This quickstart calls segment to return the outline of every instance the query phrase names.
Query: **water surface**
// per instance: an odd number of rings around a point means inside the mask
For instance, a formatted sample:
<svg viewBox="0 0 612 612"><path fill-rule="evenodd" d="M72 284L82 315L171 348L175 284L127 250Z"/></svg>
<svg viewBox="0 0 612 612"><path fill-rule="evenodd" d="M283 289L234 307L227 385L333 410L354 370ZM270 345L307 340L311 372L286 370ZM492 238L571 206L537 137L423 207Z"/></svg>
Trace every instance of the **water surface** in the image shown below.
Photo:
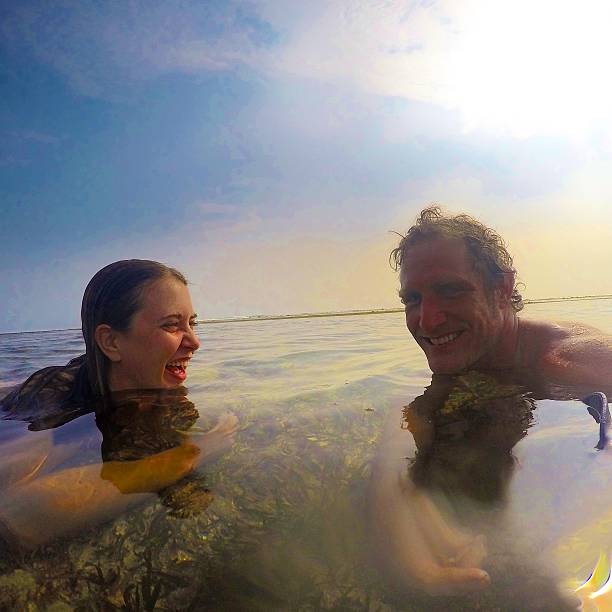
<svg viewBox="0 0 612 612"><path fill-rule="evenodd" d="M35 475L56 484L56 499L94 506L97 498L70 500L70 487L57 474L88 473L112 494L113 476L100 475L102 462L144 459L189 439L196 441L228 412L239 418L239 429L230 446L207 458L180 486L161 494L142 492L123 494L131 502L94 511L91 524L81 525L17 558L6 554L0 561L0 608L45 609L54 604L77 610L218 609L373 610L516 609L515 594L521 591L521 609L555 609L554 586L586 578L601 548L612 549L612 495L609 451L596 452L597 427L579 401L536 400L531 423L510 447L512 466L505 492L496 503L463 507L463 527L473 529L476 514L487 539L489 556L484 565L492 575L492 587L483 595L434 599L388 583L372 553L368 513L368 481L387 415L396 413L422 394L432 379L425 359L406 331L401 313L379 315L218 324L201 328L202 347L190 364L187 397L153 399L153 420L133 418L130 426L96 422L93 413L82 416L59 428L37 432L26 431L27 424L4 422L0 437L4 449L27 448L30 453L56 458ZM79 331L0 334L0 386L7 388L42 367L64 363L84 349ZM611 332L612 301L528 305L524 316L549 319L578 320ZM510 423L488 428L490 435L506 436ZM43 535L62 519L51 517L38 528Z"/></svg>

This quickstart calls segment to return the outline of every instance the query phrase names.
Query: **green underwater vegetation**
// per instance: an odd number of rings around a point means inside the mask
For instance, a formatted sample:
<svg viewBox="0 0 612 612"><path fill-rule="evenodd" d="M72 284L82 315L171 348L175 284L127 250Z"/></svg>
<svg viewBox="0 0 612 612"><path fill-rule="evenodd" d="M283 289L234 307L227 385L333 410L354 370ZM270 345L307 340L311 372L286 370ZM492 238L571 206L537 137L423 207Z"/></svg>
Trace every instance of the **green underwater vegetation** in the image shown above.
<svg viewBox="0 0 612 612"><path fill-rule="evenodd" d="M432 599L416 591L387 584L376 568L368 538L367 491L370 469L388 411L401 405L400 397L382 399L374 384L366 398L363 389L341 386L334 390L301 395L288 402L242 400L231 405L241 424L235 443L226 454L155 496L152 500L100 526L0 562L0 609L98 611L191 610L361 610L370 612L419 611L424 609L505 610L503 593L511 597L517 574L523 577L525 588L542 593L551 605L558 601L549 583L520 569L511 553L513 534L500 529L496 546L491 550L489 571L495 581L495 588L478 595L441 598L432 608ZM193 398L199 412L198 429L209 430L228 404L213 406L205 397ZM144 425L135 446L153 448ZM190 422L177 417L175 424L187 430Z"/></svg>
<svg viewBox="0 0 612 612"><path fill-rule="evenodd" d="M98 527L1 562L0 609L45 610L49 609L84 610L269 609L385 609L371 605L381 597L367 567L365 539L365 487L386 407L359 399L326 395L324 406L318 393L297 400L290 405L266 406L247 402L232 406L241 423L234 446L222 457L164 491L156 499ZM202 430L211 428L218 414L200 409Z"/></svg>

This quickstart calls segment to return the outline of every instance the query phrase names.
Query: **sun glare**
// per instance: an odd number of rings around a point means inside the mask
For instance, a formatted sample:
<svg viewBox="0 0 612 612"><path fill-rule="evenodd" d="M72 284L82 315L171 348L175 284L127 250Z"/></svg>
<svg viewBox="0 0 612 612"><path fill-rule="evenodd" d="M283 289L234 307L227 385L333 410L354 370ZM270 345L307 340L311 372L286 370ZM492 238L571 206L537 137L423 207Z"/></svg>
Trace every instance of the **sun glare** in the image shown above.
<svg viewBox="0 0 612 612"><path fill-rule="evenodd" d="M448 65L448 104L458 109L463 115L467 130L480 129L509 132L522 138L540 132L560 133L580 137L591 133L612 135L612 81L608 75L609 59L612 55L612 3L607 0L587 0L581 2L558 0L516 0L512 2L482 2L471 4L454 35L455 39Z"/></svg>

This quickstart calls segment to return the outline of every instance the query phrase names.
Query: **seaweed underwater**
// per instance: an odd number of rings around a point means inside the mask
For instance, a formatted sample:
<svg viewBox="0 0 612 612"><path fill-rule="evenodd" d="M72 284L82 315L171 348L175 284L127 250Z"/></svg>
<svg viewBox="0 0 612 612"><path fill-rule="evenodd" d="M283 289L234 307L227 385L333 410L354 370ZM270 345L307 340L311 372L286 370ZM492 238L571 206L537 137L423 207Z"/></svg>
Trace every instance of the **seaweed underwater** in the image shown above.
<svg viewBox="0 0 612 612"><path fill-rule="evenodd" d="M369 555L367 525L366 490L371 466L388 412L401 404L396 397L380 402L380 390L373 385L366 397L361 388L342 387L336 390L303 394L289 402L233 401L231 406L241 425L235 443L219 458L143 504L102 525L49 544L0 566L0 609L100 611L270 609L320 610L416 611L421 609L506 610L501 601L517 586L503 575L523 575L525 590L534 593L542 584L537 575L527 576L516 564L519 560L502 552L513 548L511 531L500 530L491 569L498 586L477 596L444 597L436 602L416 591L394 590L382 578ZM134 457L168 447L193 427L207 431L226 408L198 395L193 402L181 400L182 412L161 410L156 426L127 414L101 426L102 431L113 430L115 435L105 435L104 453ZM486 380L465 378L447 396L454 410L440 410L442 422L471 414L475 396L496 406L518 390L499 386L494 394ZM514 423L522 431L529 426L528 411ZM166 435L159 439L152 432L159 431L161 422Z"/></svg>
<svg viewBox="0 0 612 612"><path fill-rule="evenodd" d="M0 582L0 609L55 610L105 610L248 609L294 608L304 609L384 609L381 594L364 553L364 493L370 461L377 442L385 407L343 390L336 395L312 393L288 404L267 406L262 402L238 402L232 407L241 424L236 441L226 454L147 503L97 527L46 545L15 560L2 559ZM200 402L198 426L209 430L220 410L209 409Z"/></svg>
<svg viewBox="0 0 612 612"><path fill-rule="evenodd" d="M372 460L381 439L385 418L422 392L427 376L416 358L405 367L405 341L390 324L372 325L371 331L361 327L348 345L350 362L333 364L340 354L336 340L330 342L327 361L307 366L293 358L282 369L277 353L268 355L268 362L280 369L268 380L260 368L248 378L243 365L230 363L229 356L244 354L245 332L237 327L233 341L227 328L216 341L224 350L207 355L206 368L194 373L189 399L199 416L185 403L182 419L163 421L170 432L160 443L146 421L127 432L114 432L115 444L104 445L115 458L133 459L171 446L190 432L210 430L224 411L233 411L240 423L234 444L216 460L115 518L16 557L0 556L0 610L225 610L229 609L362 610L512 610L502 602L518 590L534 593L542 583L537 575L527 576L520 566L522 557L507 553L516 545L516 531L499 528L497 548L491 556L492 589L478 596L446 598L432 606L432 600L417 593L389 589L374 564L367 544L366 489ZM502 405L516 390L504 387L492 393L486 380L469 377L454 387L438 417L445 433L466 415L486 427L490 413L491 435L509 424L519 437L530 416L504 424L500 418ZM319 326L306 339L292 327L293 336L310 347L323 337ZM541 516L539 505L548 504L548 498L535 499L535 514ZM518 585L508 577L521 574L526 580ZM529 533L519 534L528 550ZM294 345L289 343L277 352L285 354ZM284 330L274 342L288 341ZM259 364L255 348L249 363ZM299 371L297 392L292 381ZM485 415L481 403L492 405ZM585 549L586 564L593 561ZM94 449L100 461L100 444ZM266 328L268 343L273 330Z"/></svg>

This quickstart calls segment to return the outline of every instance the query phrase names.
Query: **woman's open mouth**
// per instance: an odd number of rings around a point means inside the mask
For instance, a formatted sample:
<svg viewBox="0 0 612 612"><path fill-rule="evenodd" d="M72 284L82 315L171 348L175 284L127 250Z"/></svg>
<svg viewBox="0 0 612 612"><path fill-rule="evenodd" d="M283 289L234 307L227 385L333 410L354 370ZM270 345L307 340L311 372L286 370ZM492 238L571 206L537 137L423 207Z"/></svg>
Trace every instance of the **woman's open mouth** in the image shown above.
<svg viewBox="0 0 612 612"><path fill-rule="evenodd" d="M189 360L175 360L177 361L169 362L165 367L165 371L167 372L180 383L186 379L186 368Z"/></svg>

